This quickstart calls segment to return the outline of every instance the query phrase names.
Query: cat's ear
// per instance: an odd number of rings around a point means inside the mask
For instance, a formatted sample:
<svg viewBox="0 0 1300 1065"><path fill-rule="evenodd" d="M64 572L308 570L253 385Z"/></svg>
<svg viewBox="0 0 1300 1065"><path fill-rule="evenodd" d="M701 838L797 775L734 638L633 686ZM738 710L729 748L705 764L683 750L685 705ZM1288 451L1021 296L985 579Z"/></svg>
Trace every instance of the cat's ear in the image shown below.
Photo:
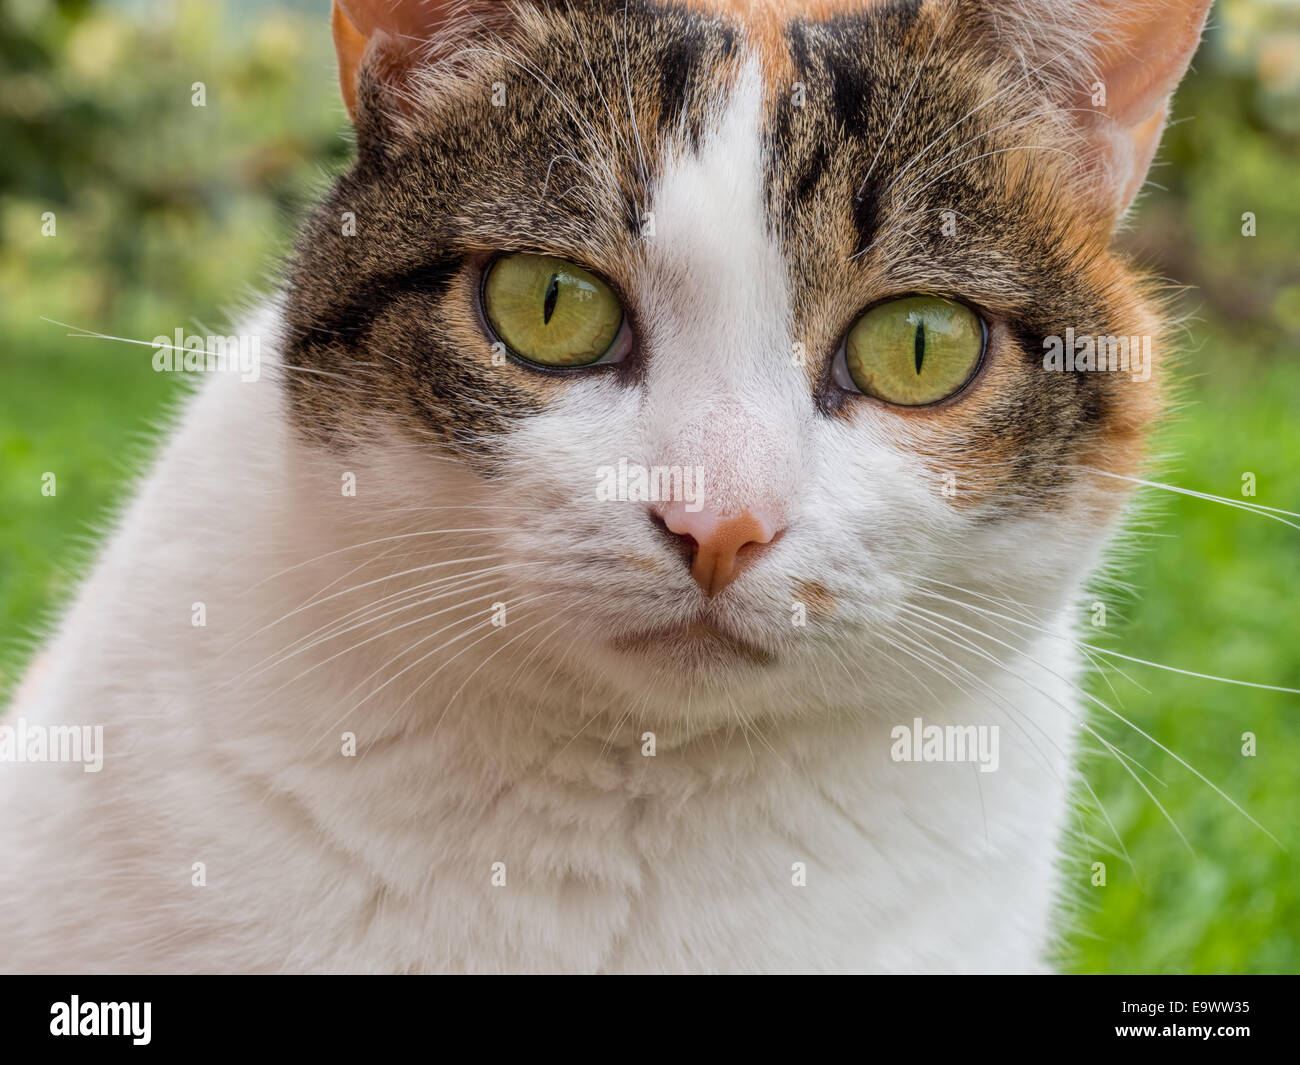
<svg viewBox="0 0 1300 1065"><path fill-rule="evenodd" d="M448 16L454 3L448 0L332 0L331 27L337 55L341 93L350 116L356 123L361 105L363 71L377 89L387 89L400 93L405 77L417 62L421 51Z"/></svg>
<svg viewBox="0 0 1300 1065"><path fill-rule="evenodd" d="M1172 94L1184 75L1199 42L1211 0L1122 0L1118 3L1097 4L1095 17L1105 20L1096 38L1100 45L1093 57L1096 80L1076 94L1076 104L1097 157L1089 169L1107 206L1119 217L1127 210L1143 184L1161 138L1168 116Z"/></svg>
<svg viewBox="0 0 1300 1065"><path fill-rule="evenodd" d="M515 5L495 0L332 0L331 27L336 48L342 96L357 132L360 151L383 150L383 144L401 132L404 116L418 108L421 93L429 91L435 65L442 76L456 75L467 45L476 40L486 44L505 35L516 25Z"/></svg>
<svg viewBox="0 0 1300 1065"><path fill-rule="evenodd" d="M1168 118L1171 96L1187 69L1201 37L1211 0L1054 0L1037 6L998 0L988 8L1001 41L1015 40L1022 64L1056 86L1061 99L1083 135L1079 162L1085 194L1093 198L1100 213L1113 223L1126 212L1144 182Z"/></svg>

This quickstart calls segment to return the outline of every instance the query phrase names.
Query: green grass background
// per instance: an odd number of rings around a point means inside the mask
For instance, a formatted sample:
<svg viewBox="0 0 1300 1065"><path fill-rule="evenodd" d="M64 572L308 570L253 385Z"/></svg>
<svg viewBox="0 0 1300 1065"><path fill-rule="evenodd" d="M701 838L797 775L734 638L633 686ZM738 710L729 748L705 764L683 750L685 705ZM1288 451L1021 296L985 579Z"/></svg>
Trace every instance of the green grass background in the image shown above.
<svg viewBox="0 0 1300 1065"><path fill-rule="evenodd" d="M0 564L0 694L15 684L42 619L70 593L109 516L122 504L178 387L173 376L149 372L150 348L76 337L47 320L143 341L180 326L220 330L248 293L264 286L314 188L350 151L335 84L323 3L231 4L14 0L0 9ZM1244 471L1257 475L1256 503L1300 513L1300 25L1294 4L1225 0L1180 98L1155 179L1125 240L1146 264L1193 287L1178 297L1188 320L1182 409L1161 434L1163 480L1239 500ZM1300 698L1119 663L1133 679L1092 680L1091 690L1207 777L1276 837L1276 842L1168 754L1098 709L1097 725L1132 761L1165 813L1110 753L1089 757L1085 775L1111 823L1080 788L1077 845L1063 866L1074 928L1062 950L1061 965L1078 972L1300 972ZM1093 641L1137 657L1198 671L1300 689L1300 531L1237 508L1149 491L1152 519L1125 537L1134 557L1122 575L1133 591L1102 590L1109 622ZM207 107L191 106L193 82L205 82ZM45 211L56 213L57 235L40 235ZM57 496L39 492L46 471L57 474ZM1245 211L1256 213L1257 236L1240 233ZM1106 886L1090 883L1096 861L1106 863ZM1245 731L1256 736L1256 756L1240 753Z"/></svg>

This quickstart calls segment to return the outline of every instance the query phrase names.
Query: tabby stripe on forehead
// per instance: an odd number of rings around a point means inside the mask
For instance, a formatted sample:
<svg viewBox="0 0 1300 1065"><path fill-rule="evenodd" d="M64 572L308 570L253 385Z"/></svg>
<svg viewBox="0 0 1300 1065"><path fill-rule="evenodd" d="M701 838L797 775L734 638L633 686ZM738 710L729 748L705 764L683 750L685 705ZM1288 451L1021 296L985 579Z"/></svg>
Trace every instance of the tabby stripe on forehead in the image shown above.
<svg viewBox="0 0 1300 1065"><path fill-rule="evenodd" d="M786 27L785 40L795 80L803 84L805 93L824 97L826 104L794 107L786 101L776 116L772 168L777 174L793 164L797 169L778 182L790 209L808 205L836 164L838 151L847 143L870 144L883 154L896 155L908 152L908 143L888 124L889 117L872 104L886 72L872 49L862 42L900 42L915 28L922 5L916 0L841 16L820 23L796 18ZM859 172L849 205L860 251L872 245L879 230L886 173L894 168L881 166Z"/></svg>

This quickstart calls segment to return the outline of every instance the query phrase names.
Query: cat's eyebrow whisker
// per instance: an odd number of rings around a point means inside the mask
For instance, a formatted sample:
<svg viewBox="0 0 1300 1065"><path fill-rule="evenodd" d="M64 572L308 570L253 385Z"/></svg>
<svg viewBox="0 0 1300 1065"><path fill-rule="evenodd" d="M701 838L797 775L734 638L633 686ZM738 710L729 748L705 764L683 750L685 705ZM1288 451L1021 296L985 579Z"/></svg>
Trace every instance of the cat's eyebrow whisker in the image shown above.
<svg viewBox="0 0 1300 1065"><path fill-rule="evenodd" d="M646 160L643 141L636 116L631 87L630 57L628 47L628 0L624 0L623 13L622 58L624 93L636 145L642 188L648 187L650 182L648 165Z"/></svg>
<svg viewBox="0 0 1300 1065"><path fill-rule="evenodd" d="M631 157L631 146L619 128L612 108L609 103L600 81L591 63L582 35L579 31L572 3L568 0L564 0L568 15L573 38L578 48L589 75L591 84L595 87L610 123L610 129L622 145L629 158Z"/></svg>
<svg viewBox="0 0 1300 1065"><path fill-rule="evenodd" d="M931 161L930 165L920 171L916 180L923 181L941 163L964 148L992 135L1001 130L1052 115L1071 112L1092 112L1091 108L1065 108L1049 107L1041 110L1018 116L981 131L954 146L942 155ZM892 178L891 183L897 185L902 177L920 157L916 156Z"/></svg>
<svg viewBox="0 0 1300 1065"><path fill-rule="evenodd" d="M1006 93L1028 81L1031 76L1055 65L1071 51L1068 47L1032 70L1026 70L1019 79L1010 83L984 100L943 130L925 146L917 152L900 173L907 169L947 136L947 134L986 107L993 103Z"/></svg>
<svg viewBox="0 0 1300 1065"><path fill-rule="evenodd" d="M571 194L580 190L587 190L592 194L589 198L589 203L594 207L599 207L599 193L595 186L584 183L581 183L568 186L564 191L557 194L554 199L557 203L567 198Z"/></svg>
<svg viewBox="0 0 1300 1065"><path fill-rule="evenodd" d="M856 198L860 199L885 147L889 140L898 121L904 113L913 92L927 66L933 50L947 28L949 18L956 5L950 5L944 9L942 20L932 36L925 53L908 88L905 93L896 112L878 146L874 157L857 190Z"/></svg>
<svg viewBox="0 0 1300 1065"><path fill-rule="evenodd" d="M583 163L574 155L570 152L562 152L553 156L549 162L538 193L544 200L546 191L549 186L552 171L556 163L562 161L571 161L578 169L583 169Z"/></svg>
<svg viewBox="0 0 1300 1065"><path fill-rule="evenodd" d="M582 112L580 107L543 72L515 49L501 41L503 47L496 49L473 46L465 46L458 51L463 54L485 54L505 61L514 65L531 77L549 94L571 119L592 153L594 163L603 168L605 177L612 187L618 187L610 160L615 155L591 122Z"/></svg>
<svg viewBox="0 0 1300 1065"><path fill-rule="evenodd" d="M941 172L932 179L911 192L905 202L905 206L928 189L932 185L948 175L982 160L996 155L1014 151L1044 151L1064 155L1068 158L1072 158L1069 153L1061 149L1046 145L1040 145L1022 144L999 148L988 151L964 160L958 164Z"/></svg>

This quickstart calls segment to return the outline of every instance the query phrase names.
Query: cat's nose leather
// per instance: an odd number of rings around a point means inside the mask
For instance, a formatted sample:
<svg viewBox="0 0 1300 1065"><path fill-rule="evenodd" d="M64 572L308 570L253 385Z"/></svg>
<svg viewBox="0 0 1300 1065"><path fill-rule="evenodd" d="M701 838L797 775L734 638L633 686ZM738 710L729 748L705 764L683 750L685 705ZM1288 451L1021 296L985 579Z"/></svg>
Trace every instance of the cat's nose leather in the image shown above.
<svg viewBox="0 0 1300 1065"><path fill-rule="evenodd" d="M746 563L752 560L758 547L772 542L783 531L771 517L755 508L730 515L721 515L706 507L690 511L682 501L672 501L653 505L652 513L667 531L684 541L690 552L692 577L708 597L713 597L734 580Z"/></svg>

